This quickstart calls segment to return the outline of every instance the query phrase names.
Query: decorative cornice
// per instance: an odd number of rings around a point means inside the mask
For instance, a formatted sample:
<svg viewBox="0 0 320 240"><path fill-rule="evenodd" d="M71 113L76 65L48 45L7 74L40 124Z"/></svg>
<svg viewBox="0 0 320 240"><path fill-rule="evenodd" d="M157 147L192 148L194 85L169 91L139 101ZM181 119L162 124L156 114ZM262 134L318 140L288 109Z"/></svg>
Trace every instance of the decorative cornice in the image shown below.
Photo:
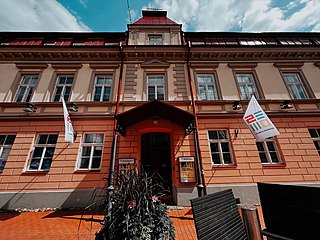
<svg viewBox="0 0 320 240"><path fill-rule="evenodd" d="M91 65L90 63L90 68L95 69L117 69L119 66L119 64L104 64L96 63L92 63Z"/></svg>
<svg viewBox="0 0 320 240"><path fill-rule="evenodd" d="M280 68L301 68L304 64L304 62L277 62L273 64L275 67Z"/></svg>
<svg viewBox="0 0 320 240"><path fill-rule="evenodd" d="M228 67L233 68L256 68L258 64L257 62L235 62L233 63L228 63Z"/></svg>
<svg viewBox="0 0 320 240"><path fill-rule="evenodd" d="M195 69L199 69L208 68L215 69L219 67L219 63L209 63L203 62L205 63L191 63L191 68Z"/></svg>
<svg viewBox="0 0 320 240"><path fill-rule="evenodd" d="M166 62L155 59L152 59L152 60L144 62L140 64L141 68L157 68L166 69L170 67L170 64Z"/></svg>
<svg viewBox="0 0 320 240"><path fill-rule="evenodd" d="M80 69L82 66L82 64L74 63L66 63L62 64L58 63L60 64L53 63L55 64L51 64L52 68L57 69Z"/></svg>
<svg viewBox="0 0 320 240"><path fill-rule="evenodd" d="M15 64L17 68L22 69L44 69L48 67L48 64L42 63L17 63Z"/></svg>

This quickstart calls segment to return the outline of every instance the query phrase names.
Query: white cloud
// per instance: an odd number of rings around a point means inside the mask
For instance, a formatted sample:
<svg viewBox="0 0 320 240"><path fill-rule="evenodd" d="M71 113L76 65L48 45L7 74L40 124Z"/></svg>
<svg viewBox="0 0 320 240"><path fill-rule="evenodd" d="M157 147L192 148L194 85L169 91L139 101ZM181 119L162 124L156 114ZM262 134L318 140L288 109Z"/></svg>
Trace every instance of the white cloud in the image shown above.
<svg viewBox="0 0 320 240"><path fill-rule="evenodd" d="M184 25L184 30L189 31L239 31L252 31L256 32L267 31L304 31L307 29L313 31L319 31L320 21L319 15L320 11L320 0L289 0L287 6L277 7L277 0L189 0L153 0L148 6L159 7L168 11L168 16L173 20Z"/></svg>
<svg viewBox="0 0 320 240"><path fill-rule="evenodd" d="M0 0L0 31L91 31L90 28L80 21L78 17L72 14L58 2L55 0Z"/></svg>

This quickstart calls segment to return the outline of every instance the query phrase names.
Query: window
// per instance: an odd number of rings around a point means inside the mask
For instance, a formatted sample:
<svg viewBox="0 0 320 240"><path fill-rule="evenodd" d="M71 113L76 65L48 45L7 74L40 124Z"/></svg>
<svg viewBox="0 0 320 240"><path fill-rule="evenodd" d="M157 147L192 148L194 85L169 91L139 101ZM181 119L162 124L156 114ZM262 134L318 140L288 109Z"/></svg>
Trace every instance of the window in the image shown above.
<svg viewBox="0 0 320 240"><path fill-rule="evenodd" d="M160 100L164 100L165 89L164 82L164 76L160 75L156 76L148 76L147 79L147 92L148 100L152 100L156 99Z"/></svg>
<svg viewBox="0 0 320 240"><path fill-rule="evenodd" d="M209 131L208 131L211 154L212 161L214 165L228 165L233 164L232 156L229 138L228 132L225 130L211 130Z"/></svg>
<svg viewBox="0 0 320 240"><path fill-rule="evenodd" d="M55 89L54 97L53 101L60 101L61 96L63 95L65 100L65 101L69 101L74 78L73 76L58 76Z"/></svg>
<svg viewBox="0 0 320 240"><path fill-rule="evenodd" d="M202 100L214 100L218 99L218 95L217 90L216 83L213 75L208 75L200 74L202 75L197 75L198 88L201 101Z"/></svg>
<svg viewBox="0 0 320 240"><path fill-rule="evenodd" d="M0 173L4 170L9 154L12 146L14 142L16 136L14 135L0 135Z"/></svg>
<svg viewBox="0 0 320 240"><path fill-rule="evenodd" d="M319 155L320 155L320 129L309 129L309 132L315 146L317 150Z"/></svg>
<svg viewBox="0 0 320 240"><path fill-rule="evenodd" d="M273 138L269 138L264 141L260 142L256 142L256 144L259 154L260 159L262 164L266 164L281 163L280 155L279 154L276 144L275 140Z"/></svg>
<svg viewBox="0 0 320 240"><path fill-rule="evenodd" d="M102 158L103 151L104 135L103 133L86 133L84 136L81 148L80 156L80 160L78 165L78 169L81 170L96 170L100 169L100 166Z"/></svg>
<svg viewBox="0 0 320 240"><path fill-rule="evenodd" d="M110 99L111 87L112 81L112 77L110 76L96 76L94 88L94 93L93 100L96 101L109 101Z"/></svg>
<svg viewBox="0 0 320 240"><path fill-rule="evenodd" d="M238 84L242 100L249 100L253 94L256 98L260 98L259 97L254 79L254 78L253 74L236 74L236 77Z"/></svg>
<svg viewBox="0 0 320 240"><path fill-rule="evenodd" d="M48 171L50 168L54 153L56 144L58 138L58 134L40 134L37 139L37 141L34 147L30 163L29 162L28 170L33 171Z"/></svg>
<svg viewBox="0 0 320 240"><path fill-rule="evenodd" d="M163 43L162 39L162 35L149 35L148 38L148 44L151 45L162 45Z"/></svg>
<svg viewBox="0 0 320 240"><path fill-rule="evenodd" d="M288 88L291 96L294 99L307 99L309 98L302 81L300 75L297 73L283 73L283 77Z"/></svg>
<svg viewBox="0 0 320 240"><path fill-rule="evenodd" d="M24 75L26 76L22 76L15 98L15 102L30 102L34 89L36 83L38 79L38 76L36 75Z"/></svg>

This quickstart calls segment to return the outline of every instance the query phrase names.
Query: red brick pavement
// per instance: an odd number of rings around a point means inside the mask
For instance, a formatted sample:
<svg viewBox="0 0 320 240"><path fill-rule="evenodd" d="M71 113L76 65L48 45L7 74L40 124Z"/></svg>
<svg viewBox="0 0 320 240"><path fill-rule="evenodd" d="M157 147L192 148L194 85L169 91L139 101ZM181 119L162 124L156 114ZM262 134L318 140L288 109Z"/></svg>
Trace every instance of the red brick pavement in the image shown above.
<svg viewBox="0 0 320 240"><path fill-rule="evenodd" d="M99 222L103 219L103 215L93 215L89 213L82 215L82 211L60 211L56 212L25 212L21 213L17 212L0 213L0 240L50 240L62 240L66 239L71 240L85 240L94 239L95 233L99 230L101 226ZM184 208L181 210L170 210L169 215L173 221L176 231L176 240L190 240L197 239L191 212L189 212L190 208Z"/></svg>

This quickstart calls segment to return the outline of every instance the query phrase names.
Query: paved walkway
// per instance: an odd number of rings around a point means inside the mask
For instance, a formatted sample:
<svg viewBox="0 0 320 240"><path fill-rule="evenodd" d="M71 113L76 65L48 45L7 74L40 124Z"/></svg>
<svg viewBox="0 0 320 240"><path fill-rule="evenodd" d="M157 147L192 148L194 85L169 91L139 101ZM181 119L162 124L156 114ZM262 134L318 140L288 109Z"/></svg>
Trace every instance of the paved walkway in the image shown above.
<svg viewBox="0 0 320 240"><path fill-rule="evenodd" d="M101 227L99 222L103 219L102 215L93 215L89 213L82 215L82 211L60 211L56 212L25 212L21 213L17 212L4 213L0 213L0 240L51 240L53 239L58 240L87 240L95 238L95 234ZM169 215L173 221L176 231L176 240L196 240L197 238L191 211L190 208L184 208L180 210L170 210Z"/></svg>

